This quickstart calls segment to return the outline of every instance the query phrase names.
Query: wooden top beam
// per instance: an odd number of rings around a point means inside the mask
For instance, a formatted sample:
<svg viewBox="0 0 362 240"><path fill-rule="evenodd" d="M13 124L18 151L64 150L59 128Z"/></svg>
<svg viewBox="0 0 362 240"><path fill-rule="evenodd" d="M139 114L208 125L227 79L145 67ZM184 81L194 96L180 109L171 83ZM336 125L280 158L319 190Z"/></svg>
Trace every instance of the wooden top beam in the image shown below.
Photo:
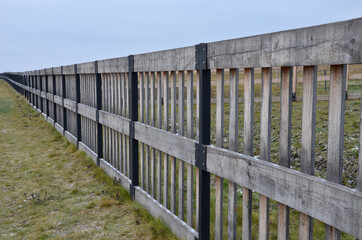
<svg viewBox="0 0 362 240"><path fill-rule="evenodd" d="M303 28L248 37L209 43L208 46L208 66L212 69L221 68L260 67L322 65L345 64L352 64L361 63L362 59L362 22L362 18L345 21Z"/></svg>

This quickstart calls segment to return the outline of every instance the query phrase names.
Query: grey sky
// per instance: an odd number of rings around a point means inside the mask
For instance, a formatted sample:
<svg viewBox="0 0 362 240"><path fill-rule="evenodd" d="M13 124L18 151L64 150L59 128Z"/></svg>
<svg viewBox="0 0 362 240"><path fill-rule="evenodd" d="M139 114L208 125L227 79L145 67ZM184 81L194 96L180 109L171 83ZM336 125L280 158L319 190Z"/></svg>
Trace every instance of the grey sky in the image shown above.
<svg viewBox="0 0 362 240"><path fill-rule="evenodd" d="M350 19L360 17L362 10L362 0L334 0L266 1L225 0L221 1L209 0L154 0L102 0L0 0L0 72L9 71L23 71L37 69L129 55L192 45L202 42L209 42L297 28Z"/></svg>

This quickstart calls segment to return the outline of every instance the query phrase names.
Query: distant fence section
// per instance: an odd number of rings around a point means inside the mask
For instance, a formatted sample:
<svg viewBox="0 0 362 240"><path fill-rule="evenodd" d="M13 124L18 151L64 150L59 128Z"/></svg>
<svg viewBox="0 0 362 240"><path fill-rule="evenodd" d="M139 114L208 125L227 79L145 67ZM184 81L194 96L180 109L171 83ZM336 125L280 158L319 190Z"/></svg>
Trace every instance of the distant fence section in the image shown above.
<svg viewBox="0 0 362 240"><path fill-rule="evenodd" d="M278 202L278 239L289 239L289 207L299 211L299 239L313 239L313 218L326 224L326 239L339 239L342 231L362 240L362 164L361 141L359 145L358 181L357 190L342 186L344 119L347 64L362 64L362 18L347 21L305 28L180 48L125 57L17 73L5 73L1 76L29 100L30 104L40 112L56 129L89 155L97 165L129 191L132 198L148 209L151 214L165 222L176 235L188 239L210 239L210 214L215 214L215 239L223 239L223 221L227 220L227 235L229 239L237 239L237 225L242 225L242 239L251 239L253 229L252 224L252 196L258 193L259 208L258 237L263 240L269 238L269 198ZM330 75L328 133L327 180L314 176L317 72L320 65L330 65ZM301 151L301 171L290 169L293 66L303 66L303 97ZM279 164L271 163L271 135L272 67L280 67L281 81L280 87ZM254 132L254 71L260 67L262 90L260 119L260 158L253 157L255 148ZM215 212L210 212L210 174L215 188ZM237 193L242 191L242 222L237 222ZM211 118L216 121L216 146L210 144ZM216 74L216 98L211 102L211 74ZM239 72L243 71L243 93L239 93ZM228 134L229 146L224 146L225 130ZM227 106L224 95L226 82L228 87ZM224 180L228 181L228 191L224 191ZM238 128L242 118L243 132ZM216 112L210 111L216 104ZM239 106L244 108L241 116ZM241 96L244 104L238 103ZM227 117L229 125L223 123ZM239 148L241 138L243 149Z"/></svg>

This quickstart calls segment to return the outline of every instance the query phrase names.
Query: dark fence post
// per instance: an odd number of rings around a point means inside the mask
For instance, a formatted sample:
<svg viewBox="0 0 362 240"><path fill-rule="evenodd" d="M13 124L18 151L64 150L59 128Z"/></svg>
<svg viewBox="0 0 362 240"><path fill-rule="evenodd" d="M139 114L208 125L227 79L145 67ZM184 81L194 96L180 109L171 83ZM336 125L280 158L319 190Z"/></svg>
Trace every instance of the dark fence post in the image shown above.
<svg viewBox="0 0 362 240"><path fill-rule="evenodd" d="M81 136L81 117L78 111L78 105L80 102L80 77L78 73L77 72L77 64L75 64L74 67L75 77L76 83L75 81L76 89L76 125L77 131L76 135L77 141L77 148L79 148L79 142L81 142L82 141Z"/></svg>
<svg viewBox="0 0 362 240"><path fill-rule="evenodd" d="M37 71L34 71L34 85L35 91L34 95L35 99L35 105L36 111L39 107L39 98L37 94L36 95L38 88L38 80Z"/></svg>
<svg viewBox="0 0 362 240"><path fill-rule="evenodd" d="M48 118L49 116L49 104L48 95L47 93L49 92L48 85L48 77L46 69L44 70L45 76L45 84L46 100L46 114Z"/></svg>
<svg viewBox="0 0 362 240"><path fill-rule="evenodd" d="M97 114L97 118L96 116L97 124L97 166L101 165L100 164L100 159L103 158L103 136L102 125L103 124L99 123L99 111L102 110L102 82L101 75L98 71L98 61L95 61L95 65L96 83L96 94Z"/></svg>
<svg viewBox="0 0 362 240"><path fill-rule="evenodd" d="M199 72L199 142L196 146L196 165L199 169L199 214L198 212L199 220L199 239L210 239L210 173L206 171L206 150L205 145L210 145L210 113L211 91L211 71L207 67L207 44L202 43L195 46L195 67Z"/></svg>
<svg viewBox="0 0 362 240"><path fill-rule="evenodd" d="M43 90L43 83L42 79L43 81L40 69L38 72L39 74L39 81L40 97L39 95L40 103L40 109L41 113L44 113L44 106L42 96L42 94L41 94Z"/></svg>
<svg viewBox="0 0 362 240"><path fill-rule="evenodd" d="M65 107L64 106L64 100L66 97L66 85L65 76L63 72L63 65L61 68L62 89L62 101L63 117L63 134L64 136L67 129L67 111Z"/></svg>
<svg viewBox="0 0 362 240"><path fill-rule="evenodd" d="M139 185L139 170L138 163L139 159L138 154L139 151L138 142L134 137L134 122L138 120L138 79L137 72L134 71L134 55L129 55L128 58L129 71L130 91L129 103L130 115L130 143L129 147L130 153L130 178L132 182L130 189L130 194L132 199L135 199L134 187Z"/></svg>
<svg viewBox="0 0 362 240"><path fill-rule="evenodd" d="M34 87L33 82L33 71L32 71L28 74L30 75L29 78L29 88L30 86L29 90L31 91L30 94L30 102L32 106L34 105L34 101L33 90L33 85Z"/></svg>
<svg viewBox="0 0 362 240"><path fill-rule="evenodd" d="M52 83L53 87L53 114L54 126L57 121L57 113L56 108L57 110L57 105L54 100L54 96L55 96L57 92L56 89L56 77L54 73L54 68L52 68L52 77L53 85Z"/></svg>

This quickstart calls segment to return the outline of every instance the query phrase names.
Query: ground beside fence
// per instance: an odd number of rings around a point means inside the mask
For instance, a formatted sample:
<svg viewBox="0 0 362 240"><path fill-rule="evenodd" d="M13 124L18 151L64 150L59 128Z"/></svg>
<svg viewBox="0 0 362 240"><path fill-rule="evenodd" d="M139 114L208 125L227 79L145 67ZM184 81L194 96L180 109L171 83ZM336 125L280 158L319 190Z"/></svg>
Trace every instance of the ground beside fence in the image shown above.
<svg viewBox="0 0 362 240"><path fill-rule="evenodd" d="M95 167L93 163L84 153L77 151L76 147L70 144L34 110L24 102L24 98L17 94L1 79L0 84L0 216L0 239L135 239L170 239L175 238L161 222L152 218L143 208L130 200L127 192L116 184L101 170Z"/></svg>

